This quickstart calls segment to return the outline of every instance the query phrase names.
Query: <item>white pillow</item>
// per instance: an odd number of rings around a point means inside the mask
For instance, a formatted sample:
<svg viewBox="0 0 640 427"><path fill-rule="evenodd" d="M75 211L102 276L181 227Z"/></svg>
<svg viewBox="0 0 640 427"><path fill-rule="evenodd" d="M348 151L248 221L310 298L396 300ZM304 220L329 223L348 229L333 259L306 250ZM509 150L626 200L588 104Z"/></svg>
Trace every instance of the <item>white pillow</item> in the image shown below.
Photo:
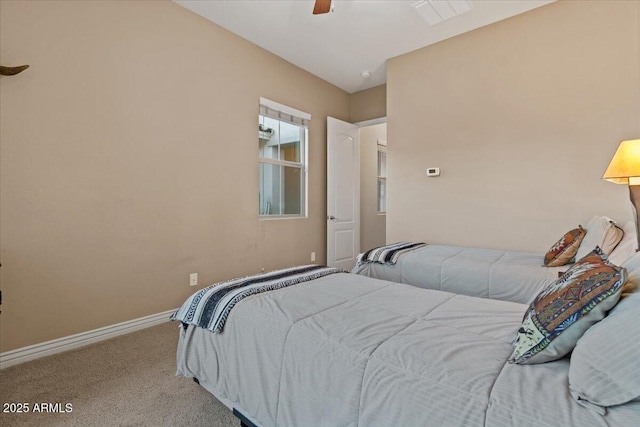
<svg viewBox="0 0 640 427"><path fill-rule="evenodd" d="M629 275L622 299L609 313L606 318L592 326L578 341L571 357L569 372L569 384L571 395L587 407L587 402L600 407L615 406L631 401L640 401L640 323L637 316L640 311L640 254L636 254L624 263ZM598 410L597 406L592 408Z"/></svg>
<svg viewBox="0 0 640 427"><path fill-rule="evenodd" d="M607 256L611 253L623 237L623 230L617 227L615 221L605 216L594 216L586 225L587 234L581 243L575 258L578 261L592 251L598 245Z"/></svg>
<svg viewBox="0 0 640 427"><path fill-rule="evenodd" d="M614 264L620 266L629 258L636 253L637 245L635 222L629 221L623 225L624 236L620 242L609 256L609 260Z"/></svg>

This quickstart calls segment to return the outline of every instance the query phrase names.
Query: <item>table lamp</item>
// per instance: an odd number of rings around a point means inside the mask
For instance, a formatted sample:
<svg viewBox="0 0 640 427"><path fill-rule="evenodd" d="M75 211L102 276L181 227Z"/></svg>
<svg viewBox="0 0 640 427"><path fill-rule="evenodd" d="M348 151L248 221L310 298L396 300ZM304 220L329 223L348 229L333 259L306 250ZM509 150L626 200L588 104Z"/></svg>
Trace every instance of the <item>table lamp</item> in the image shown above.
<svg viewBox="0 0 640 427"><path fill-rule="evenodd" d="M638 215L640 211L640 139L634 140L625 140L620 143L610 163L603 176L603 179L619 184L627 184L629 189L630 198L633 210L636 229L637 244L636 251L640 250L640 241L639 224L640 218Z"/></svg>

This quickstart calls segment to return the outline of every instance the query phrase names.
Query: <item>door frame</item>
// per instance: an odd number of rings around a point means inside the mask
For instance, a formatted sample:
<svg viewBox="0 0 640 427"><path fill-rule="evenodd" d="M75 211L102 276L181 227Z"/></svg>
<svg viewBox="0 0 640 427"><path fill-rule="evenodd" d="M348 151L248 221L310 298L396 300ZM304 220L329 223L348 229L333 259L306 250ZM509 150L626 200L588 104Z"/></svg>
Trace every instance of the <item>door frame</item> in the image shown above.
<svg viewBox="0 0 640 427"><path fill-rule="evenodd" d="M352 123L355 125L359 127L359 128L383 123L387 123L387 118L386 116L378 118Z"/></svg>

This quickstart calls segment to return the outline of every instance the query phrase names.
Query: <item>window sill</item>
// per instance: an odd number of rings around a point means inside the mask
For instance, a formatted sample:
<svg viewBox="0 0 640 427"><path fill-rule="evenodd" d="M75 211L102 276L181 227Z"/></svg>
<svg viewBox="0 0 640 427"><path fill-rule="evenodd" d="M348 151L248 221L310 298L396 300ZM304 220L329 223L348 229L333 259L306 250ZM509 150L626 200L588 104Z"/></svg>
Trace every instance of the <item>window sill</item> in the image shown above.
<svg viewBox="0 0 640 427"><path fill-rule="evenodd" d="M279 220L290 219L307 219L308 217L309 216L295 215L259 215L258 219L261 221Z"/></svg>

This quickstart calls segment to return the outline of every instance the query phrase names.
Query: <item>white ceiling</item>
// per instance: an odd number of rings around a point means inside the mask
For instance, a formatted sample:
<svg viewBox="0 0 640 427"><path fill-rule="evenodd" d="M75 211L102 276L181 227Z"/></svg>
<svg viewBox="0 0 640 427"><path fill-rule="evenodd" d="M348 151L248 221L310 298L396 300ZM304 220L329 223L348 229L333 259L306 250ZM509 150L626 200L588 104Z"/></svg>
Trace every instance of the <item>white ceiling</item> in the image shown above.
<svg viewBox="0 0 640 427"><path fill-rule="evenodd" d="M312 15L314 0L173 0L178 4L210 20L236 34L350 93L376 86L386 82L386 60L391 58L553 2L555 0L468 0L472 10L430 27L411 5L424 1L412 0L334 0L334 12L321 15ZM359 75L364 71L369 71L371 75L367 80ZM434 3L443 0L428 0Z"/></svg>

